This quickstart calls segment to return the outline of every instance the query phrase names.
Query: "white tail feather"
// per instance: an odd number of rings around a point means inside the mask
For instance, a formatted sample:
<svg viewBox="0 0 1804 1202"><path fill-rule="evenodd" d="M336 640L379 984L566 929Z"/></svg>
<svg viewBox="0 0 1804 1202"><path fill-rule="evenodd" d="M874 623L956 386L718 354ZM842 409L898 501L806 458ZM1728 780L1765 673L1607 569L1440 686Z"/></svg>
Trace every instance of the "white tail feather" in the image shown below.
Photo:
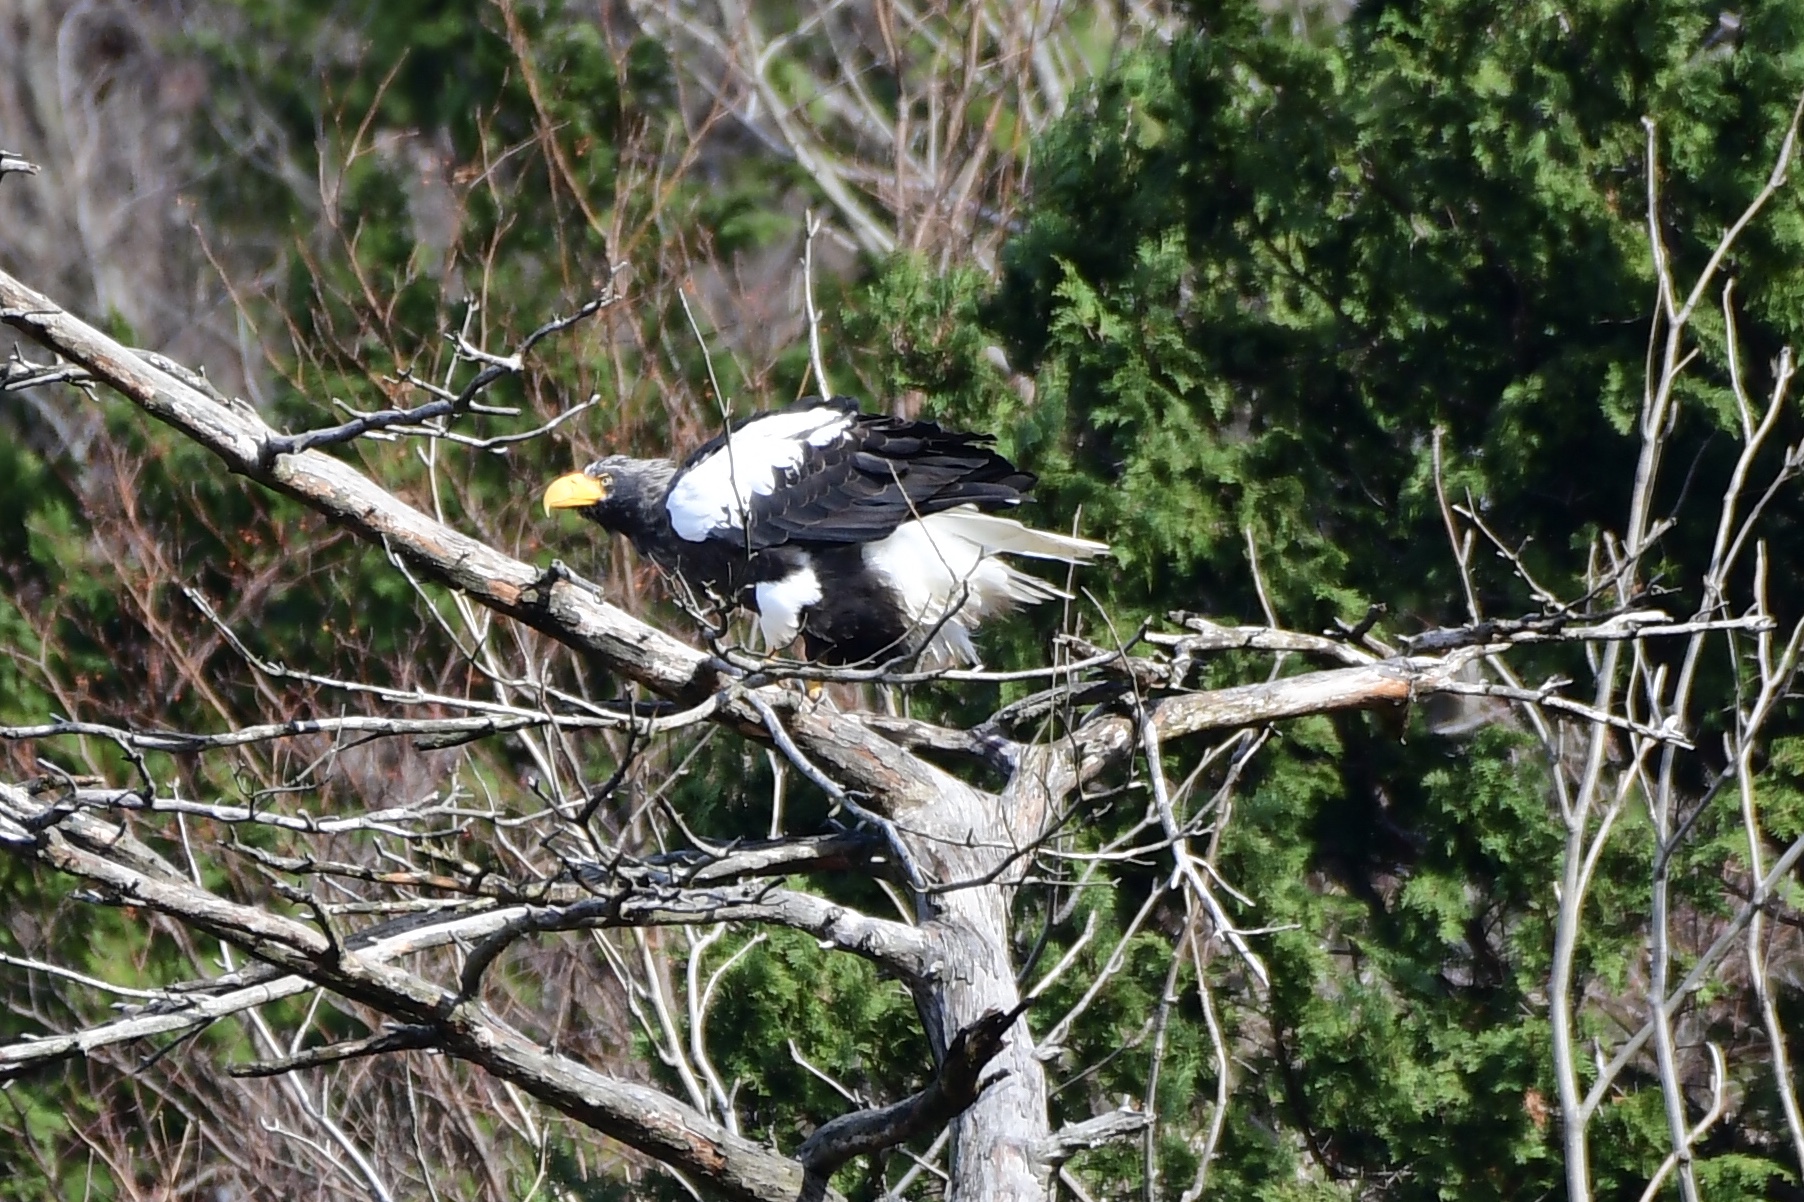
<svg viewBox="0 0 1804 1202"><path fill-rule="evenodd" d="M983 620L1021 605L1067 598L1068 594L1045 580L1021 571L998 557L1010 554L1075 563L1086 562L1108 552L1107 544L1028 528L1017 521L963 507L902 524L891 536L865 546L865 561L885 578L918 628L936 630L923 651L923 660L932 666L978 662L969 635Z"/></svg>
<svg viewBox="0 0 1804 1202"><path fill-rule="evenodd" d="M924 525L958 535L982 547L987 554L1011 554L1076 563L1088 562L1108 553L1109 547L1104 543L1032 528L1014 519L981 512L969 507L961 507L921 519Z"/></svg>

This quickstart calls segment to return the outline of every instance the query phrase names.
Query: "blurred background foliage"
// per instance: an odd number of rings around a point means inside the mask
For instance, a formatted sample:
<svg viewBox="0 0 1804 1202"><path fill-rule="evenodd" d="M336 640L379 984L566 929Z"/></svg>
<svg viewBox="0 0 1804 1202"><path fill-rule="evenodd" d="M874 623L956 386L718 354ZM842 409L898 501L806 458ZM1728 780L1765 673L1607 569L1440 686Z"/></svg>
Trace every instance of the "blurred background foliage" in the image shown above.
<svg viewBox="0 0 1804 1202"><path fill-rule="evenodd" d="M833 389L987 431L1042 479L1038 519L1112 541L1118 554L1068 614L1033 614L990 636L991 665L1042 663L1061 623L1103 643L1179 607L1238 622L1264 619L1252 555L1276 620L1312 632L1383 607L1381 638L1466 616L1433 485L1437 430L1448 481L1556 592L1580 593L1592 537L1624 521L1655 281L1646 236L1647 115L1656 122L1663 236L1684 280L1762 184L1804 84L1804 3L1643 0L1081 7L611 4L170 0L148 5L12 0L0 12L20 33L0 110L0 143L47 167L0 189L0 264L144 345L190 362L291 430L421 397L408 377L458 386L448 332L503 354L532 328L613 286L623 299L537 350L523 384L503 384L460 432L477 439L529 432L596 398L547 437L497 446L364 442L347 452L400 494L501 547L588 570L630 608L691 629L628 551L536 508L543 481L608 449L685 450L721 419L814 392L801 285L807 213L827 373ZM1562 1189L1545 1000L1561 830L1541 766L1507 715L1413 713L1402 723L1355 715L1295 723L1261 750L1216 818L1222 869L1272 977L1266 989L1217 948L1202 959L1235 1060L1219 1083L1188 963L1171 978L1177 915L1155 906L1051 1065L1056 1122L1146 1094L1153 1016L1170 996L1158 1090L1160 1197L1187 1196L1220 1087L1231 1099L1208 1193L1269 1199L1542 1197ZM324 677L455 695L482 688L445 596L410 588L383 558L111 405L43 390L0 405L0 723L64 716L199 729L357 707L341 687L256 674L181 590L197 589L258 656ZM229 1081L220 1066L253 1054L258 1033L229 1023L168 1048L130 1048L15 1083L0 1096L0 1197L129 1198L356 1192L259 1119L306 1130L308 1099L279 1083ZM847 1104L822 1075L880 1102L917 1088L925 1058L904 991L793 937L651 938L645 971L679 995L683 956L734 968L705 1032L748 1131L788 1149ZM680 1194L646 1164L560 1124L535 1143L499 1091L453 1066L393 1061L348 1068L332 1118L424 1197L425 1157L443 1196ZM547 762L517 740L452 748L290 746L159 766L195 795L328 812L436 792L479 799L502 819L534 809ZM727 738L643 748L598 820L628 847L682 838L661 805L710 838L765 834L781 786L786 830L819 830L823 803ZM509 1018L608 1069L682 1088L608 954L577 938L528 949L507 976ZM0 947L140 983L217 967L220 951L88 906L0 862L9 915ZM1039 1009L1055 1015L1080 998L1167 868L1125 863L1019 895L1017 952L1030 980L1087 940ZM1648 838L1631 811L1601 865L1581 956L1584 1029L1616 1036L1640 1006ZM1751 370L1798 340L1804 309L1804 209L1788 186L1729 265ZM1698 1168L1712 1198L1802 1196L1769 1079L1745 1066ZM1706 353L1684 400L1665 502L1719 494L1735 453L1720 317L1705 306ZM1591 1140L1599 1198L1637 1197L1665 1152L1665 1121L1650 1063L1624 1075ZM1708 945L1735 888L1735 814L1707 809L1678 885L1687 948ZM1704 1039L1757 1067L1764 1035L1732 973L1683 1017L1690 1085L1705 1089ZM4 1040L84 1018L74 991L2 966ZM10 780L61 769L127 780L133 768L105 743L0 746ZM1688 613L1714 528L1682 521L1664 540L1666 604ZM1142 1196L1146 1160L1135 1145L1086 1154L1071 1171L1092 1197ZM1761 793L1775 841L1804 824L1796 741L1776 745ZM1139 814L1135 782L1120 780L1067 835L1077 851L1105 846ZM1788 1031L1804 1030L1795 904L1773 949ZM976 721L1013 692L935 687L912 697L916 711ZM1480 562L1483 604L1500 616L1538 608L1505 563ZM1776 580L1804 574L1804 545L1786 504L1766 530ZM629 748L595 738L567 766L579 787L608 778ZM491 818L447 839L446 862L495 854L505 823ZM875 1199L909 1167L903 1157L841 1173L850 1196ZM559 660L559 683L603 697L621 686ZM234 890L269 896L252 862L226 858ZM747 39L767 50L752 75L720 49ZM1255 678L1262 660L1211 665L1213 683ZM547 657L533 637L505 635L509 656ZM161 826L144 832L179 862L184 845ZM1573 670L1551 652L1523 674ZM1213 769L1186 804L1212 805ZM184 838L236 837L200 822Z"/></svg>

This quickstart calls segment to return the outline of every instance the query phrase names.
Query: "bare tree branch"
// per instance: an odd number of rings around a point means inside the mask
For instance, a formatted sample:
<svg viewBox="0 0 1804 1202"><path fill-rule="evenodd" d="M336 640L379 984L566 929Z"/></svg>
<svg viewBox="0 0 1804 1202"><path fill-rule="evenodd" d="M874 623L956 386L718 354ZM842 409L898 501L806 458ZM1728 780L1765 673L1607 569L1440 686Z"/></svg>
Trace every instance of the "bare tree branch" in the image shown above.
<svg viewBox="0 0 1804 1202"><path fill-rule="evenodd" d="M31 834L25 825L42 811L11 786L0 786L0 844L13 854L37 860L99 887L121 900L152 909L207 932L263 961L433 1032L435 1045L512 1083L561 1112L684 1171L706 1177L727 1197L755 1202L793 1199L803 1188L803 1169L797 1162L739 1137L705 1116L652 1088L611 1078L540 1047L487 1012L478 999L441 987L291 920L226 900L194 884L156 879L71 844L54 828Z"/></svg>

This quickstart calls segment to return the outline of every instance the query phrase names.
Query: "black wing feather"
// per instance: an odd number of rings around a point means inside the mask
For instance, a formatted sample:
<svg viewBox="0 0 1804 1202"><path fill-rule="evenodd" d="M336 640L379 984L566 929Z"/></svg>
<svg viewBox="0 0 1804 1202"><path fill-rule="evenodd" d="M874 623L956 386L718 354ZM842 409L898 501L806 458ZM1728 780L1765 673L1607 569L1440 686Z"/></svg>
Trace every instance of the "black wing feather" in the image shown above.
<svg viewBox="0 0 1804 1202"><path fill-rule="evenodd" d="M991 510L1016 506L1036 480L990 448L992 436L948 431L933 422L861 413L838 441L811 450L771 493L756 497L750 508L750 544L756 550L788 543L855 544L884 538L904 522L965 505ZM857 402L837 397L829 404L854 412ZM823 402L812 398L798 403L797 408L821 407ZM743 543L745 534L735 531L719 536ZM708 447L689 459L694 463Z"/></svg>

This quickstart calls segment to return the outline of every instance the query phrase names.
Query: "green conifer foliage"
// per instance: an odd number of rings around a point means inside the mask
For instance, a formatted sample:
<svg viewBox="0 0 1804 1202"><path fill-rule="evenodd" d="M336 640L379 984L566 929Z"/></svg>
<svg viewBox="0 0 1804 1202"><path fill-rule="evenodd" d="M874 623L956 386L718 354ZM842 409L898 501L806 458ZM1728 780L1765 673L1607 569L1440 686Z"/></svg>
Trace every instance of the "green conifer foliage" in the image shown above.
<svg viewBox="0 0 1804 1202"><path fill-rule="evenodd" d="M1361 4L1343 27L1290 31L1252 4L1197 4L1193 29L1108 76L1037 153L1034 201L995 289L932 282L911 262L892 264L867 293L876 342L872 377L933 396L953 421L1004 420L1006 446L1042 473L1041 500L1117 547L1119 573L1086 579L1120 630L1171 608L1258 622L1249 542L1280 620L1314 630L1385 607L1380 634L1463 619L1464 603L1435 492L1432 448L1440 430L1447 490L1515 545L1534 574L1570 595L1595 531L1622 527L1633 470L1654 278L1647 237L1646 115L1657 127L1662 234L1680 279L1690 279L1765 180L1804 83L1803 5L1760 4L1720 38L1718 4ZM1225 946L1211 962L1240 1059L1212 1192L1273 1198L1538 1196L1562 1190L1544 997L1561 830L1543 770L1522 737L1501 727L1438 737L1418 713L1405 725L1355 718L1297 724L1263 751L1223 836L1225 875L1250 895L1242 920L1280 929L1259 942L1273 985L1257 988ZM1804 208L1789 185L1728 263L1749 361L1761 363L1804 330ZM1645 940L1646 822L1631 815L1604 857L1579 959L1601 993L1631 999ZM1686 385L1664 503L1719 491L1734 453L1719 312L1699 319L1706 352ZM1071 1066L1106 1062L1083 1102L1144 1087L1147 1053L1132 1048L1164 983L1170 940L1156 939L1072 1042ZM1710 1180L1726 1196L1758 1197L1795 1177L1776 1100L1751 1074L1746 1110L1712 1142ZM1636 1196L1664 1153L1664 1117L1652 1079L1633 1076L1592 1137L1598 1196ZM1205 1057L1164 1088L1166 1180L1187 1182L1212 1105L1216 1074ZM1739 833L1731 814L1706 810L1673 888L1706 919L1722 910L1717 874ZM1698 523L1666 534L1662 583L1689 605L1714 531ZM1537 603L1499 561L1480 565L1481 600L1492 614L1533 613ZM1091 1169L1126 1188L1145 1173L1137 1149L1096 1155ZM1780 514L1768 537L1782 574L1804 569L1792 519ZM1114 922L1126 923L1153 880L1123 871ZM1788 777L1772 779L1774 836L1790 812ZM990 338L1004 350L1014 381L985 368ZM1613 1034L1608 1006L1581 1020ZM1123 814L1103 810L1095 847ZM1528 670L1571 672L1556 655Z"/></svg>
<svg viewBox="0 0 1804 1202"><path fill-rule="evenodd" d="M1764 179L1804 77L1784 6L1762 6L1731 54L1701 52L1718 12L1711 5L1462 5L1364 5L1335 39L1311 44L1272 31L1250 6L1209 7L1172 51L1125 68L1041 154L1035 210L1009 250L1007 279L986 312L1019 367L1036 369L1066 421L1075 460L1069 496L1119 532L1126 560L1166 582L1150 604L1207 596L1237 610L1247 603L1240 528L1252 525L1283 613L1307 624L1376 600L1407 610L1454 601L1428 470L1429 434L1445 428L1454 489L1469 489L1498 526L1535 541L1535 561L1569 572L1572 537L1620 518L1653 282L1645 232L1644 114L1661 127L1664 229L1681 271L1694 269ZM1798 325L1797 213L1783 203L1733 264L1761 347ZM1704 392L1683 418L1700 446L1727 415L1722 394Z"/></svg>

